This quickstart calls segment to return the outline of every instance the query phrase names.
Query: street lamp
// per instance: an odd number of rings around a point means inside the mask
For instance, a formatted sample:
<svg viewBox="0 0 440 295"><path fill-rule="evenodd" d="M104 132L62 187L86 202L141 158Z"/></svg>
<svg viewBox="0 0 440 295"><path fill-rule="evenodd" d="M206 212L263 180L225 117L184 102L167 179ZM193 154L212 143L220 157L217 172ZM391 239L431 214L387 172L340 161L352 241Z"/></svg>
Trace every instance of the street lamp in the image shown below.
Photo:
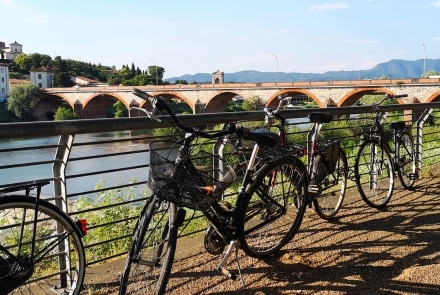
<svg viewBox="0 0 440 295"><path fill-rule="evenodd" d="M426 74L426 51L425 44L422 44L424 49L424 71L422 77Z"/></svg>
<svg viewBox="0 0 440 295"><path fill-rule="evenodd" d="M273 55L276 59L277 63L277 67L276 80L276 86L278 86L278 59L276 55L274 53Z"/></svg>
<svg viewBox="0 0 440 295"><path fill-rule="evenodd" d="M157 65L154 61L150 60L150 61L154 63L156 68L156 85L158 85L158 81L157 70Z"/></svg>

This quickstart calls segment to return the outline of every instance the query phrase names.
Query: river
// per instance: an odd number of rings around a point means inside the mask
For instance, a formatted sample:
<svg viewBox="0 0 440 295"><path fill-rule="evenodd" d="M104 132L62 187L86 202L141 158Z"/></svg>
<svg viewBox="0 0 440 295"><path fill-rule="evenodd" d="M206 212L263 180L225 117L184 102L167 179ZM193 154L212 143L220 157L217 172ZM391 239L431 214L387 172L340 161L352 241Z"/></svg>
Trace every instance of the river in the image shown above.
<svg viewBox="0 0 440 295"><path fill-rule="evenodd" d="M91 145L74 146L71 152L70 159L94 156L107 156L109 157L86 159L67 162L66 175L74 175L112 169L119 169L124 167L148 164L148 152L129 155L110 156L119 153L131 151L147 150L148 144L145 140L99 143L95 142L127 139L147 134L147 131L137 132L125 131L127 132L112 132L108 133L76 135L73 143L95 143ZM50 137L25 140L0 140L0 166L28 163L37 161L41 162L54 160L56 148L33 149L30 147L40 147L58 144L59 137ZM110 185L117 183L126 183L132 178L143 182L146 178L147 168L133 170L104 173L82 177L67 179L68 194L73 194L94 189L99 182L105 181ZM42 165L20 167L0 170L0 185L10 183L50 178L52 177L52 164L40 164ZM53 189L51 185L43 187L43 195L53 195ZM1 152L3 149L29 147L30 149L7 152Z"/></svg>

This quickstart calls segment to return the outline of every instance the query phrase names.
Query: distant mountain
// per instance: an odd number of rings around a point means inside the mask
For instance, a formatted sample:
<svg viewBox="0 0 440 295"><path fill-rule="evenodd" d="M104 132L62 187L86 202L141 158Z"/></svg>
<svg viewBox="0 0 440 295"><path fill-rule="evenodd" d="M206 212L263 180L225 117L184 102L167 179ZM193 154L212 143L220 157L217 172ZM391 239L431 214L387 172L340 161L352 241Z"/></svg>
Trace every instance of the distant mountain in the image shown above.
<svg viewBox="0 0 440 295"><path fill-rule="evenodd" d="M369 79L378 79L383 75L391 79L408 78L421 78L424 67L424 60L420 59L415 61L399 60L392 60L388 62L381 63L369 70L347 71L330 71L322 74L316 73L290 73L278 72L278 82L313 81L348 80ZM275 82L277 79L277 72L244 71L233 73L225 73L224 78L225 82L247 82L251 83L266 82ZM202 83L211 83L211 74L207 73L198 73L193 75L187 74L180 77L175 77L163 79L174 83L177 80L185 80L189 83L195 82ZM426 59L426 71L435 71L440 72L440 59Z"/></svg>

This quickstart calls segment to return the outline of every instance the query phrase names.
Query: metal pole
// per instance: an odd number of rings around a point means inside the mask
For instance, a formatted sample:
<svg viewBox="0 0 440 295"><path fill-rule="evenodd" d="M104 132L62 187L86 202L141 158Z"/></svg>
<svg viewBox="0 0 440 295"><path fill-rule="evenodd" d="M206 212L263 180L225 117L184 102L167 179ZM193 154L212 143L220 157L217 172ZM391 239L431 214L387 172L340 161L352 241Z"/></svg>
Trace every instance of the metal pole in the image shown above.
<svg viewBox="0 0 440 295"><path fill-rule="evenodd" d="M277 67L276 78L276 86L278 86L278 59L276 55L274 53L273 55L276 59L277 63Z"/></svg>
<svg viewBox="0 0 440 295"><path fill-rule="evenodd" d="M423 78L426 72L426 51L425 44L422 44L424 49L424 71L422 76Z"/></svg>
<svg viewBox="0 0 440 295"><path fill-rule="evenodd" d="M154 61L150 60L150 61L154 63L156 68L156 85L158 85L158 81L157 70L157 65Z"/></svg>

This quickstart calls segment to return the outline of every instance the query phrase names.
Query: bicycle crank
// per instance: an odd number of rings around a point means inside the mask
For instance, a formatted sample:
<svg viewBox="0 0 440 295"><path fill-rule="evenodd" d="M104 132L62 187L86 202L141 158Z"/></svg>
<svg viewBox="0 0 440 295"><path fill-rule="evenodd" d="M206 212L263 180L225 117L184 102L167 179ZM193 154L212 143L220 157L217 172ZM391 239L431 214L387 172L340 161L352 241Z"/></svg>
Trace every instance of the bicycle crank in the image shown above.
<svg viewBox="0 0 440 295"><path fill-rule="evenodd" d="M227 243L222 236L216 230L212 225L207 228L204 239L204 246L208 253L209 253L213 255L218 255L222 254L224 250Z"/></svg>

